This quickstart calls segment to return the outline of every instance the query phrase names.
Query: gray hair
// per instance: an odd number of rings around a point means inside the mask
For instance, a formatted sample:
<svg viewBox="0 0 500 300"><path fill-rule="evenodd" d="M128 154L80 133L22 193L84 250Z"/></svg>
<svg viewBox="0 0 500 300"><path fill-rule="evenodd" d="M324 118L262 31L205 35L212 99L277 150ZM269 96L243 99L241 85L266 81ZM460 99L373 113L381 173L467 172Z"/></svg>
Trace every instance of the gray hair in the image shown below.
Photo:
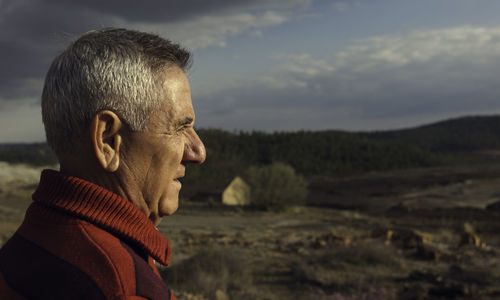
<svg viewBox="0 0 500 300"><path fill-rule="evenodd" d="M176 44L157 35L130 30L110 28L88 32L73 42L59 55L53 61L46 76L42 97L42 115L47 141L57 155L74 150L78 141L89 128L91 120L99 111L110 110L114 112L134 131L143 131L151 112L159 107L162 102L160 75L166 68L176 65L185 71L190 65L190 53Z"/></svg>

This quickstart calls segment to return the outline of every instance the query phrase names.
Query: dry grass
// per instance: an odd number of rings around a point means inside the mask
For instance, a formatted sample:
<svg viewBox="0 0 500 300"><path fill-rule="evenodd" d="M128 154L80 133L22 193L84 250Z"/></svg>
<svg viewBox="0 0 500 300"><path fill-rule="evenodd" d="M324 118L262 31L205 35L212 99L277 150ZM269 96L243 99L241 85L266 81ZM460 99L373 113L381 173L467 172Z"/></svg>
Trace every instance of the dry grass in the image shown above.
<svg viewBox="0 0 500 300"><path fill-rule="evenodd" d="M21 182L31 184L36 184L40 178L40 174L42 170L47 168L58 169L58 166L51 166L35 167L23 164L11 164L1 161L0 162L0 184L3 184L13 182Z"/></svg>
<svg viewBox="0 0 500 300"><path fill-rule="evenodd" d="M254 286L251 266L245 258L246 256L241 250L235 249L206 249L198 252L191 257L171 267L163 269L161 273L168 286L175 291L181 291L201 295L209 299L216 299L226 295L231 299L272 299L272 297L259 290Z"/></svg>
<svg viewBox="0 0 500 300"><path fill-rule="evenodd" d="M292 262L291 267L292 273L297 281L314 285L332 290L359 294L365 292L367 287L372 286L382 279L391 277L401 269L400 259L395 249L378 241L372 241L358 243L351 246L339 247L320 250Z"/></svg>

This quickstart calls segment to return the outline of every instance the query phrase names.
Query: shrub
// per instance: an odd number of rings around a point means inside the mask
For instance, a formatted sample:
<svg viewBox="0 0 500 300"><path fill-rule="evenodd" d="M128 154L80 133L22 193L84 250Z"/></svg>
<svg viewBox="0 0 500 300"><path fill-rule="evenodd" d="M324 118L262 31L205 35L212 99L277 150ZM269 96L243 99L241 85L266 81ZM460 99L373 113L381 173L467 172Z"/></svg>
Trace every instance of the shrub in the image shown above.
<svg viewBox="0 0 500 300"><path fill-rule="evenodd" d="M343 247L323 249L315 253L291 262L291 269L293 277L296 281L321 287L333 288L340 292L366 292L359 288L372 284L377 283L378 279L384 276L391 276L400 269L400 264L395 251L392 247L380 243L370 242L347 247Z"/></svg>
<svg viewBox="0 0 500 300"><path fill-rule="evenodd" d="M288 206L304 204L307 194L307 184L303 176L299 174L290 166L283 163L278 162L267 166L262 166L258 167L254 166L249 168L246 173L245 179L251 187L251 199L252 205L262 208L280 210Z"/></svg>
<svg viewBox="0 0 500 300"><path fill-rule="evenodd" d="M162 275L168 286L177 292L186 292L198 294L202 294L210 299L215 298L216 293L221 292L226 293L230 295L243 292L253 286L251 274L246 262L242 260L242 255L234 249L218 250L207 249L199 251L193 256L178 264L163 270Z"/></svg>
<svg viewBox="0 0 500 300"><path fill-rule="evenodd" d="M379 287L372 287L370 286L367 291L362 292L356 295L352 295L335 292L332 294L326 294L323 290L319 289L306 298L306 299L329 300L391 300L396 299L396 294L395 289L391 288Z"/></svg>

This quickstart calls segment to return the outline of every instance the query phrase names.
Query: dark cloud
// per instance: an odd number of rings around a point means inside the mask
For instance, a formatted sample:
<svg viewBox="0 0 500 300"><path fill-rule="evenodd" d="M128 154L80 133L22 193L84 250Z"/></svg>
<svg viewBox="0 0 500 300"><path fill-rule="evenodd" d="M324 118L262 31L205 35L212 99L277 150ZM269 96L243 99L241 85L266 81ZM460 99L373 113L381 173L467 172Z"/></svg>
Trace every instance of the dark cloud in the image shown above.
<svg viewBox="0 0 500 300"><path fill-rule="evenodd" d="M231 124L238 129L319 129L323 128L376 129L415 126L427 121L475 113L500 113L500 86L497 81L500 76L499 41L495 38L500 32L497 28L475 30L489 41L481 45L469 42L471 28L438 32L442 41L439 47L426 47L435 42L424 33L419 33L417 42L410 36L397 43L408 46L400 50L394 46L393 39L378 38L375 45L368 41L328 59L315 59L307 55L286 55L282 70L263 80L243 82L237 86L197 99L199 110L206 118L200 121L202 126L221 127ZM451 34L456 38L446 42L447 34ZM218 114L223 109L232 113ZM435 30L427 35L436 35Z"/></svg>
<svg viewBox="0 0 500 300"><path fill-rule="evenodd" d="M213 13L221 14L241 11L278 8L285 8L307 1L301 0L287 1L283 0L275 1L253 0L232 1L228 0L208 1L195 0L187 1L139 1L125 0L99 1L95 0L77 1L49 0L9 0L0 2L0 57L0 99L7 100L15 100L16 92L19 99L32 95L32 90L29 86L32 80L42 78L54 56L73 38L84 32L98 28L121 25L127 26L127 22L139 22L143 24L165 24L189 19L201 15Z"/></svg>
<svg viewBox="0 0 500 300"><path fill-rule="evenodd" d="M79 32L84 32L91 28L95 21L95 17L84 12L73 11L38 1L29 1L17 5L0 19L0 25L4 30L0 34L0 62L2 66L0 70L0 99L9 100L24 99L33 95L33 90L30 86L33 80L41 80L46 72L51 61L58 51L64 47L69 39Z"/></svg>
<svg viewBox="0 0 500 300"><path fill-rule="evenodd" d="M293 5L298 1L290 1L282 0L278 1L260 0L218 0L212 1L200 0L178 1L174 0L158 1L154 0L142 1L137 1L129 0L125 1L115 0L106 1L92 0L75 1L55 0L49 0L45 2L58 6L64 6L79 10L87 10L108 15L121 17L131 21L164 22L169 22L191 18L198 15L203 14L230 12L253 9L266 9Z"/></svg>
<svg viewBox="0 0 500 300"><path fill-rule="evenodd" d="M416 125L428 120L476 112L500 112L500 86L497 82L500 75L500 28L464 27L423 31L392 36L380 36L358 41L338 53L331 53L329 57L314 58L307 54L284 54L274 62L282 67L273 74L268 73L230 85L222 78L213 81L216 92L197 91L195 82L193 88L194 99L200 126L246 129L317 129L326 128L377 129L405 125ZM163 33L175 38L187 36L186 42L196 48L224 44L228 36L247 34L251 31L283 23L288 20L287 10L307 6L309 0L277 1L254 0L232 1L228 0L206 1L98 1L28 0L0 1L0 108L10 108L17 100L30 120L37 113L29 104L39 98L43 77L53 57L74 37L89 30L109 26L124 26Z"/></svg>

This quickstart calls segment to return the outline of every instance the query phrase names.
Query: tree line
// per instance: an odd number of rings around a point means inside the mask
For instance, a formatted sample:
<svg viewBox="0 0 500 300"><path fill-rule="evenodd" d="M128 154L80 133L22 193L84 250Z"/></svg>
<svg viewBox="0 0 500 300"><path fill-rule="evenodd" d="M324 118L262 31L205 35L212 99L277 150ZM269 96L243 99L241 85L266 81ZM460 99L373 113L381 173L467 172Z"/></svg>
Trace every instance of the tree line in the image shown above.
<svg viewBox="0 0 500 300"><path fill-rule="evenodd" d="M471 160L464 160L464 153L486 149L500 149L500 116L489 117L469 117L451 120L411 129L376 132L350 132L334 130L283 132L266 133L257 131L251 132L232 132L216 129L199 129L198 132L207 149L207 160L203 165L190 167L184 180L188 182L205 183L228 182L236 175L244 173L249 167L267 165L276 162L286 163L299 173L308 176L318 175L325 176L342 173L377 171L434 166L458 163ZM8 144L0 145L0 160L15 163L25 163L35 165L52 165L57 163L57 159L48 146L42 142L37 144Z"/></svg>

